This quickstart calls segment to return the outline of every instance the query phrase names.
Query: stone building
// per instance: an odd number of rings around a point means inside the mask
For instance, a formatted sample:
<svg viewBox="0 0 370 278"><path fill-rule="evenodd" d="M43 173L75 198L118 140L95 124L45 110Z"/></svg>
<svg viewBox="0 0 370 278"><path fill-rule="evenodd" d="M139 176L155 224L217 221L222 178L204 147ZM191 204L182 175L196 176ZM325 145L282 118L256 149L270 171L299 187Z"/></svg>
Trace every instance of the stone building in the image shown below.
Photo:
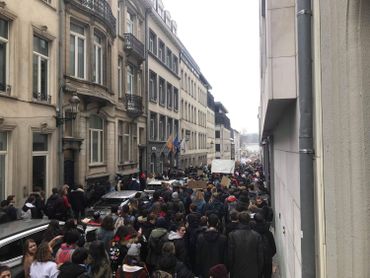
<svg viewBox="0 0 370 278"><path fill-rule="evenodd" d="M47 1L33 0L25 1L5 0L0 3L0 141L0 198L2 199L10 194L16 195L19 200L28 196L31 191L42 190L50 193L51 185L58 185L58 130L56 126L55 117L59 88L58 75L59 32L58 17L58 1Z"/></svg>
<svg viewBox="0 0 370 278"><path fill-rule="evenodd" d="M215 159L231 159L231 129L230 120L226 115L228 112L221 102L215 102Z"/></svg>
<svg viewBox="0 0 370 278"><path fill-rule="evenodd" d="M181 72L181 138L186 141L182 143L181 158L181 167L186 168L190 166L197 166L206 165L207 161L207 90L211 87L202 74L198 66L187 50L184 47L181 52L180 66Z"/></svg>
<svg viewBox="0 0 370 278"><path fill-rule="evenodd" d="M207 91L207 165L211 164L213 159L215 159L215 103L214 98L210 91Z"/></svg>

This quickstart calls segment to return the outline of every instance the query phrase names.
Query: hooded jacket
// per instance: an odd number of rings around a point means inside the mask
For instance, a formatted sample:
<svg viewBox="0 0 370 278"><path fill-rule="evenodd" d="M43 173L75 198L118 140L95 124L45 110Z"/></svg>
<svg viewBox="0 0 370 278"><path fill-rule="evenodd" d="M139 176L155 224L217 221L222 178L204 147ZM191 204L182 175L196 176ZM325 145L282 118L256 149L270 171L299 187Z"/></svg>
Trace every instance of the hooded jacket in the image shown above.
<svg viewBox="0 0 370 278"><path fill-rule="evenodd" d="M175 247L176 254L175 255L177 259L184 263L187 263L186 258L187 260L187 255L185 239L178 234L177 232L171 231L168 237L168 239L174 243Z"/></svg>
<svg viewBox="0 0 370 278"><path fill-rule="evenodd" d="M227 241L226 236L219 233L217 229L211 227L207 229L204 233L201 233L198 237L196 245L196 273L202 277L208 277L208 272L211 267L218 264L225 264L227 253Z"/></svg>
<svg viewBox="0 0 370 278"><path fill-rule="evenodd" d="M81 275L84 273L86 273L86 277L88 277L87 274L87 270L84 266L76 264L69 262L67 262L62 265L61 265L59 269L60 271L58 278L71 278L84 277L79 275Z"/></svg>
<svg viewBox="0 0 370 278"><path fill-rule="evenodd" d="M148 243L148 254L146 260L147 263L153 266L158 266L161 255L162 247L164 243L164 242L168 241L168 233L166 229L164 228L156 228L151 232Z"/></svg>

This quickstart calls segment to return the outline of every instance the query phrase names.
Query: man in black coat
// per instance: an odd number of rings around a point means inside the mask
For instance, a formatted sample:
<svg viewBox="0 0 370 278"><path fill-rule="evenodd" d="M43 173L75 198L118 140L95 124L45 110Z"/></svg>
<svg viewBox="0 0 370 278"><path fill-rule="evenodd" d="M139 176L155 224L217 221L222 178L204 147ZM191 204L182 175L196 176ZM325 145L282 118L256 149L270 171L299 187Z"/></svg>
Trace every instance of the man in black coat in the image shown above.
<svg viewBox="0 0 370 278"><path fill-rule="evenodd" d="M242 211L239 215L239 225L237 229L231 232L228 237L228 266L231 278L242 278L246 277L251 278L258 278L262 271L263 265L263 247L261 237L257 232L251 230L249 223L250 219L248 212Z"/></svg>
<svg viewBox="0 0 370 278"><path fill-rule="evenodd" d="M196 274L203 278L208 278L209 269L214 266L218 264L225 264L227 252L227 239L225 235L221 234L218 230L219 225L219 221L218 216L214 214L210 214L208 218L208 229L203 233L199 234L196 245Z"/></svg>

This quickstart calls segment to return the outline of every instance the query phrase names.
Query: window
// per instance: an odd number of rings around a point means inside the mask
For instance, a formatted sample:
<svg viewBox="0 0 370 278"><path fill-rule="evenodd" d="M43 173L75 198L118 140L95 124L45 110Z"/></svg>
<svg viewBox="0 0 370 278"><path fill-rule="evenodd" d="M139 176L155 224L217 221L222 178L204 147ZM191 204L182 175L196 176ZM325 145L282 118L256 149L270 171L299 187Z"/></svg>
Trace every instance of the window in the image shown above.
<svg viewBox="0 0 370 278"><path fill-rule="evenodd" d="M116 30L118 35L119 35L123 34L120 32L122 31L121 24L121 11L118 3L117 14L117 30Z"/></svg>
<svg viewBox="0 0 370 278"><path fill-rule="evenodd" d="M126 93L128 94L132 94L136 93L134 91L135 86L134 83L134 69L132 65L128 65L127 68L127 84Z"/></svg>
<svg viewBox="0 0 370 278"><path fill-rule="evenodd" d="M118 89L118 97L121 98L123 97L123 59L124 58L120 57L118 59Z"/></svg>
<svg viewBox="0 0 370 278"><path fill-rule="evenodd" d="M179 124L178 120L174 120L174 131L173 129L174 133L174 136L177 136L179 131Z"/></svg>
<svg viewBox="0 0 370 278"><path fill-rule="evenodd" d="M135 147L137 144L136 128L137 128L136 124L130 124L129 122L125 122L119 121L118 130L118 150L119 162L120 164L127 163L134 161L136 161L136 151Z"/></svg>
<svg viewBox="0 0 370 278"><path fill-rule="evenodd" d="M35 35L33 38L33 98L40 101L48 101L48 87L49 65L49 57L48 42L45 40Z"/></svg>
<svg viewBox="0 0 370 278"><path fill-rule="evenodd" d="M168 108L172 108L172 86L171 84L167 82L167 106Z"/></svg>
<svg viewBox="0 0 370 278"><path fill-rule="evenodd" d="M149 32L149 50L155 55L157 55L157 37L155 33L151 30Z"/></svg>
<svg viewBox="0 0 370 278"><path fill-rule="evenodd" d="M172 136L173 130L173 120L171 118L167 118L167 136L168 138L171 134Z"/></svg>
<svg viewBox="0 0 370 278"><path fill-rule="evenodd" d="M179 101L179 96L178 89L174 87L173 98L173 104L175 111L178 111Z"/></svg>
<svg viewBox="0 0 370 278"><path fill-rule="evenodd" d="M98 84L103 84L103 62L102 43L102 39L99 35L95 34L94 37L94 52L93 77L93 81Z"/></svg>
<svg viewBox="0 0 370 278"><path fill-rule="evenodd" d="M220 144L216 144L215 147L216 152L220 152Z"/></svg>
<svg viewBox="0 0 370 278"><path fill-rule="evenodd" d="M156 161L156 157L155 153L152 153L150 163L150 169L151 173L155 174L153 173L155 173Z"/></svg>
<svg viewBox="0 0 370 278"><path fill-rule="evenodd" d="M83 79L87 78L86 77L86 44L85 29L78 25L71 23L70 30L70 74L75 77Z"/></svg>
<svg viewBox="0 0 370 278"><path fill-rule="evenodd" d="M8 138L7 137L7 133L5 132L0 132L0 197L2 200L5 199L5 190L6 180L7 152L8 152L7 147Z"/></svg>
<svg viewBox="0 0 370 278"><path fill-rule="evenodd" d="M103 130L104 126L104 121L96 115L92 115L90 118L89 124L90 124L89 128L89 132L90 154L90 164L103 163L103 154L104 134Z"/></svg>
<svg viewBox="0 0 370 278"><path fill-rule="evenodd" d="M157 117L155 113L151 113L150 116L150 135L149 133L150 140L156 140L157 136Z"/></svg>
<svg viewBox="0 0 370 278"><path fill-rule="evenodd" d="M178 58L175 56L173 56L173 60L172 69L177 75L178 73Z"/></svg>
<svg viewBox="0 0 370 278"><path fill-rule="evenodd" d="M160 78L159 79L159 103L164 106L165 104L165 83L164 79Z"/></svg>
<svg viewBox="0 0 370 278"><path fill-rule="evenodd" d="M9 58L8 51L8 43L9 29L9 25L8 21L5 20L0 18L0 90L5 92L6 88L8 70L7 68L8 62L8 56Z"/></svg>
<svg viewBox="0 0 370 278"><path fill-rule="evenodd" d="M164 141L166 140L165 135L165 116L161 115L159 119L159 139L160 141Z"/></svg>
<svg viewBox="0 0 370 278"><path fill-rule="evenodd" d="M171 68L172 68L172 53L170 49L168 47L166 50L166 58L165 62L168 67Z"/></svg>
<svg viewBox="0 0 370 278"><path fill-rule="evenodd" d="M163 62L165 62L165 46L163 42L159 39L158 42L159 40L158 45L159 45L158 50L158 58Z"/></svg>
<svg viewBox="0 0 370 278"><path fill-rule="evenodd" d="M126 22L126 29L127 33L129 33L133 34L134 30L134 15L132 13L128 12L127 11L126 17L127 15Z"/></svg>
<svg viewBox="0 0 370 278"><path fill-rule="evenodd" d="M157 76L154 72L150 71L149 78L149 90L150 100L155 101L157 100Z"/></svg>
<svg viewBox="0 0 370 278"><path fill-rule="evenodd" d="M215 138L220 138L220 131L215 131Z"/></svg>
<svg viewBox="0 0 370 278"><path fill-rule="evenodd" d="M39 133L33 133L33 143L32 156L33 160L32 169L32 190L35 191L35 189L46 190L47 176L48 154L48 135Z"/></svg>

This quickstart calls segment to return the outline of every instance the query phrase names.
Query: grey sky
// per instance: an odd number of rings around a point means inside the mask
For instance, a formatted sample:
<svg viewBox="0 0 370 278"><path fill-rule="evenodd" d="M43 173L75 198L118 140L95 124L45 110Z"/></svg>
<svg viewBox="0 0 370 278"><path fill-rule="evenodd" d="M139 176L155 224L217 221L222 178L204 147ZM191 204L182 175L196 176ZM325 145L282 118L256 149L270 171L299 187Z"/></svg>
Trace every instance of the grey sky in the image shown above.
<svg viewBox="0 0 370 278"><path fill-rule="evenodd" d="M232 127L240 132L244 129L248 132L258 132L258 112L260 87L259 60L259 0L230 0L226 1L212 0L163 0L164 5L178 25L178 36L187 48L212 86L212 91L216 101L221 101L229 111Z"/></svg>

